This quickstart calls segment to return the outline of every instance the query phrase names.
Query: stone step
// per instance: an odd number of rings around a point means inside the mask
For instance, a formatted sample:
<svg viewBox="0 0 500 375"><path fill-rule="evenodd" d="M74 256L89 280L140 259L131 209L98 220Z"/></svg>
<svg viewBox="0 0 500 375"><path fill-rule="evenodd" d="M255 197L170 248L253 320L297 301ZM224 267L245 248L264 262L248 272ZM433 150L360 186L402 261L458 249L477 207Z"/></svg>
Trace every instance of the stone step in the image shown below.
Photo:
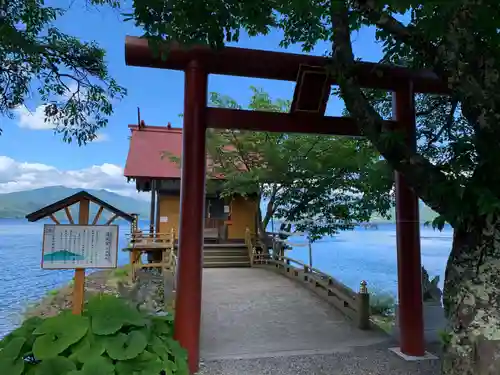
<svg viewBox="0 0 500 375"><path fill-rule="evenodd" d="M219 256L215 255L217 256L204 256L204 261L208 261L208 262L212 261L220 263L223 262L238 262L242 261L245 262L249 262L249 260L248 255L243 255L229 256L225 255Z"/></svg>
<svg viewBox="0 0 500 375"><path fill-rule="evenodd" d="M209 250L204 250L203 254L205 256L203 257L212 256L225 256L229 257L238 256L246 256L248 259L248 251L239 249L211 249Z"/></svg>
<svg viewBox="0 0 500 375"><path fill-rule="evenodd" d="M250 267L250 263L247 259L246 261L225 261L221 262L217 261L204 261L204 268L235 268L246 267Z"/></svg>
<svg viewBox="0 0 500 375"><path fill-rule="evenodd" d="M247 249L247 245L244 243L239 242L236 242L232 243L205 243L204 245L204 249L219 248L243 248Z"/></svg>

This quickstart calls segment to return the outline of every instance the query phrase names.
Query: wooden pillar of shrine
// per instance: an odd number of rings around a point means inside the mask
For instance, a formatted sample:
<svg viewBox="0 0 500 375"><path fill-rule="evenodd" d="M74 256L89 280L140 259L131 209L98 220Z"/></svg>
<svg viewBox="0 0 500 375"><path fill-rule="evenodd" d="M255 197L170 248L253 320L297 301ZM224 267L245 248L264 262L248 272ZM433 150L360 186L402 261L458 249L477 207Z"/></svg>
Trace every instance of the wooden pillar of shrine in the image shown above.
<svg viewBox="0 0 500 375"><path fill-rule="evenodd" d="M197 372L199 367L199 348L201 317L202 289L203 241L206 159L205 145L206 141L206 125L205 116L207 96L208 75L198 61L191 61L185 71L185 83L184 104L181 189L180 203L181 207L180 218L178 274L177 278L175 326L175 337L187 351L189 368L191 373Z"/></svg>
<svg viewBox="0 0 500 375"><path fill-rule="evenodd" d="M417 357L425 355L425 353L422 290L420 236L419 207L418 198L413 189L409 187L402 175L396 172L396 210L397 244L398 283L400 338L400 349L403 354ZM416 148L416 126L414 94L411 84L393 94L393 118L398 122L398 126L403 127L406 133L406 138L410 147Z"/></svg>

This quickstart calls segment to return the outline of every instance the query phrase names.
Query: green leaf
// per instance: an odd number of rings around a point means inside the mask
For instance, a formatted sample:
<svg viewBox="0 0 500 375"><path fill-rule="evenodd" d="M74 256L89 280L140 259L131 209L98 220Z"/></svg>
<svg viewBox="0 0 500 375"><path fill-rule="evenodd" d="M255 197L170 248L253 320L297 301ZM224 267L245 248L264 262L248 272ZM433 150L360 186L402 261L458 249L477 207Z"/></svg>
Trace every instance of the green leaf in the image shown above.
<svg viewBox="0 0 500 375"><path fill-rule="evenodd" d="M81 341L75 344L71 348L72 354L70 358L77 361L81 363L85 363L90 360L101 356L105 351L104 340L102 337L93 335L89 332Z"/></svg>
<svg viewBox="0 0 500 375"><path fill-rule="evenodd" d="M23 359L24 358L13 358L4 357L0 358L0 374L17 375L22 375L25 367L25 363Z"/></svg>
<svg viewBox="0 0 500 375"><path fill-rule="evenodd" d="M171 335L173 331L173 328L171 322L154 318L152 320L153 325L152 326L152 331L158 334Z"/></svg>
<svg viewBox="0 0 500 375"><path fill-rule="evenodd" d="M153 336L149 344L147 349L158 355L161 359L165 361L169 359L170 357L170 351L168 345L162 340L159 337Z"/></svg>
<svg viewBox="0 0 500 375"><path fill-rule="evenodd" d="M135 359L123 361L119 361L116 365L116 370L117 374L121 375L125 375L138 374L142 375L159 374L165 367L161 360L156 356L148 352L144 352L139 356Z"/></svg>
<svg viewBox="0 0 500 375"><path fill-rule="evenodd" d="M58 18L65 13L64 7L51 6L43 1L3 1L2 6L2 30L0 38L0 55L5 66L16 67L23 66L23 69L9 69L3 72L4 77L0 86L2 97L0 104L0 114L11 117L15 114L14 108L27 111L24 107L27 99L37 94L36 101L40 103L46 122L55 125L54 131L62 136L63 140L69 143L74 140L81 146L95 139L98 130L106 126L109 116L113 111L113 100L122 98L126 94L126 90L118 85L110 75L105 62L105 51L92 41L84 41L79 38L61 32L56 23ZM118 7L118 0L91 0L90 3Z"/></svg>
<svg viewBox="0 0 500 375"><path fill-rule="evenodd" d="M177 360L176 358L176 370L175 374L178 375L190 375L190 373L187 362L187 358L186 360Z"/></svg>
<svg viewBox="0 0 500 375"><path fill-rule="evenodd" d="M145 322L144 318L138 310L131 307L125 300L108 295L102 295L92 298L87 304L88 314L91 318L92 332L97 335L111 335L117 333L124 325L137 326L144 326Z"/></svg>
<svg viewBox="0 0 500 375"><path fill-rule="evenodd" d="M47 318L33 333L40 336L35 340L33 347L33 355L39 360L54 357L61 353L75 343L84 337L88 330L89 326L89 322L88 318L82 316L70 314L62 314L55 317Z"/></svg>
<svg viewBox="0 0 500 375"><path fill-rule="evenodd" d="M168 345L170 352L176 359L177 360L186 360L187 362L187 352L180 344L180 343L172 338L168 338L164 340L165 344Z"/></svg>
<svg viewBox="0 0 500 375"><path fill-rule="evenodd" d="M144 351L147 345L147 339L141 332L137 331L133 331L128 334L120 333L115 336L111 337L107 339L105 344L107 353L112 359L119 360L129 360L135 358Z"/></svg>
<svg viewBox="0 0 500 375"><path fill-rule="evenodd" d="M0 351L0 359L11 359L13 360L19 358L23 345L26 343L26 339L22 337L14 337L13 339L9 341L7 345L3 347Z"/></svg>
<svg viewBox="0 0 500 375"><path fill-rule="evenodd" d="M18 328L13 331L3 339L0 342L0 348L4 347L13 339L17 337L21 337L26 339L26 347L32 347L35 337L33 334L34 330L43 322L43 319L39 317L33 317L24 321L22 325Z"/></svg>
<svg viewBox="0 0 500 375"><path fill-rule="evenodd" d="M0 351L0 374L18 375L22 374L25 367L25 364L23 356L22 349L26 342L26 339L22 337L13 337Z"/></svg>
<svg viewBox="0 0 500 375"><path fill-rule="evenodd" d="M71 371L76 370L76 365L72 361L67 358L59 356L55 356L57 357L49 358L44 360L39 364L36 367L35 375L65 375Z"/></svg>
<svg viewBox="0 0 500 375"><path fill-rule="evenodd" d="M439 230L441 232L446 224L446 222L445 218L441 215L439 216L437 216L432 222L432 227Z"/></svg>
<svg viewBox="0 0 500 375"><path fill-rule="evenodd" d="M110 360L102 357L96 357L98 358L93 358L85 362L82 368L81 373L83 375L115 375L115 367Z"/></svg>
<svg viewBox="0 0 500 375"><path fill-rule="evenodd" d="M176 363L168 359L164 359L163 362L163 370L168 374L176 374L183 371L179 371L184 367L182 365L178 367ZM184 361L180 361L178 362L182 362Z"/></svg>

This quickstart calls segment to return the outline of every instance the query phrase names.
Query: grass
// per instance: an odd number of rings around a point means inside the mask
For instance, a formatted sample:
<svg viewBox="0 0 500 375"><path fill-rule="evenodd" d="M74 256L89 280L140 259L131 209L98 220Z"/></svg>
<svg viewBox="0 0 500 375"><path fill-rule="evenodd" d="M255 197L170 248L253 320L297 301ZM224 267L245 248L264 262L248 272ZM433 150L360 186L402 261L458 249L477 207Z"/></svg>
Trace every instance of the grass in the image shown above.
<svg viewBox="0 0 500 375"><path fill-rule="evenodd" d="M390 334L394 325L395 315L395 300L394 296L388 293L382 292L376 292L371 294L370 295L370 300L371 318L372 322L385 332Z"/></svg>
<svg viewBox="0 0 500 375"><path fill-rule="evenodd" d="M55 315L64 309L70 308L72 300L72 293L74 285L74 280L71 280L68 284L58 289L49 290L39 301L26 302L23 311L19 316L15 318L17 324L32 316L41 316L45 317ZM100 271L88 276L86 281L93 280L93 287L87 286L86 291L87 296L93 293L100 293L100 288L102 285L104 292L119 293L117 284L121 283L127 286L132 285L131 274L132 276L130 264L126 266L107 271ZM168 307L168 311L171 311L174 303L173 300L165 303ZM123 297L128 298L125 295Z"/></svg>
<svg viewBox="0 0 500 375"><path fill-rule="evenodd" d="M117 268L111 271L111 272L108 279L107 284L108 285L114 288L120 283L126 284L130 284L132 281L131 277L132 275L131 271L131 267L129 264L122 267Z"/></svg>
<svg viewBox="0 0 500 375"><path fill-rule="evenodd" d="M387 316L394 316L395 312L395 297L388 293L378 292L380 293L374 293L370 295L370 305L372 315Z"/></svg>
<svg viewBox="0 0 500 375"><path fill-rule="evenodd" d="M130 265L126 265L126 266L114 269L112 272L112 277L119 278L125 278L129 276L130 272Z"/></svg>

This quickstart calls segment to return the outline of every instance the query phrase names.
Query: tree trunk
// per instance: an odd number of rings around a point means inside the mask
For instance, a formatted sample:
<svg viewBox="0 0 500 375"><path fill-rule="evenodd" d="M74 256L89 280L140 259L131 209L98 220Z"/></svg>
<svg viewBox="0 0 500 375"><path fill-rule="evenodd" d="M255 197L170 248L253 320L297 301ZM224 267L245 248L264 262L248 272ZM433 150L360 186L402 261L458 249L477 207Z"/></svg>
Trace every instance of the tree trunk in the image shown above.
<svg viewBox="0 0 500 375"><path fill-rule="evenodd" d="M450 334L444 346L444 351L442 373L446 375L500 375L500 216L490 215L486 218L480 218L476 220L472 230L463 227L455 228L452 249L446 269L444 292L444 305L447 317L450 324Z"/></svg>

